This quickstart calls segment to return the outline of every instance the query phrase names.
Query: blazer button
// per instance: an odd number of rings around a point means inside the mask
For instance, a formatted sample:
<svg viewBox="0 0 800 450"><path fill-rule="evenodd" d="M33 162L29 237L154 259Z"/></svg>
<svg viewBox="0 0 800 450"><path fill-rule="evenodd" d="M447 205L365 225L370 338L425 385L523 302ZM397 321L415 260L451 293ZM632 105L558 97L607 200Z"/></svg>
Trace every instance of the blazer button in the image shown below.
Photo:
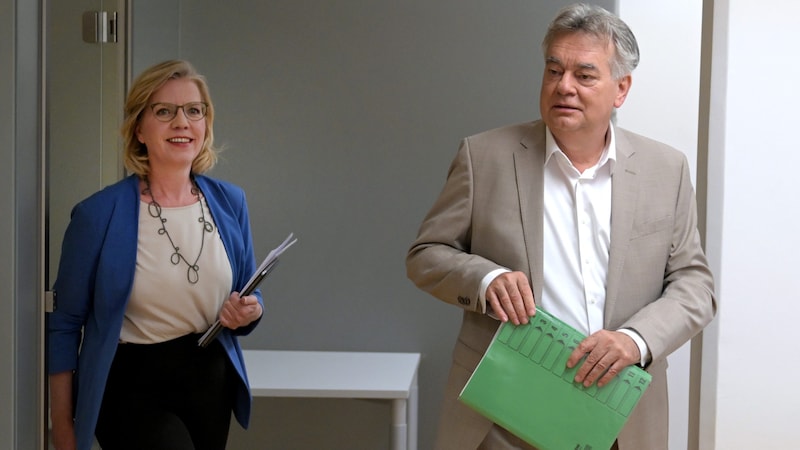
<svg viewBox="0 0 800 450"><path fill-rule="evenodd" d="M469 297L459 296L458 295L457 299L459 303L465 305L469 305L471 304L471 300Z"/></svg>

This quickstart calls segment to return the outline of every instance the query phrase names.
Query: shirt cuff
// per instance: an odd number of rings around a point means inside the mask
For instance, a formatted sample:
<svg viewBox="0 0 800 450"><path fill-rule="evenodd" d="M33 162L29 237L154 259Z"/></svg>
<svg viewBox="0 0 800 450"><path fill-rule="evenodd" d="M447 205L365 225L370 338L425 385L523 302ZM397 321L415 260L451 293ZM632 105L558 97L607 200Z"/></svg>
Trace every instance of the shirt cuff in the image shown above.
<svg viewBox="0 0 800 450"><path fill-rule="evenodd" d="M499 320L499 317L495 315L491 309L486 303L486 292L489 286L494 279L500 275L504 273L511 272L509 269L501 268L492 271L485 275L481 281L478 294L479 302L482 308L484 313L495 319Z"/></svg>
<svg viewBox="0 0 800 450"><path fill-rule="evenodd" d="M616 330L627 335L634 341L639 349L641 357L640 363L641 367L645 367L650 361L651 357L649 349L646 343L640 335L635 330L628 328L624 328Z"/></svg>

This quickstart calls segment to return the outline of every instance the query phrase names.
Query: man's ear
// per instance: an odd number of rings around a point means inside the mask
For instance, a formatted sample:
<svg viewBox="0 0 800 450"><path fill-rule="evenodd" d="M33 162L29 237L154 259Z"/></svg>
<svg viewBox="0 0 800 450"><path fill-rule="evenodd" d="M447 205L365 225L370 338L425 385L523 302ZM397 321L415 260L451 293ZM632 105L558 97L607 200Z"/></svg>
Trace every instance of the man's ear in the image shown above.
<svg viewBox="0 0 800 450"><path fill-rule="evenodd" d="M631 74L628 74L617 80L617 86L618 90L617 95L614 102L614 107L617 108L621 107L625 100L630 89L632 82L632 78Z"/></svg>

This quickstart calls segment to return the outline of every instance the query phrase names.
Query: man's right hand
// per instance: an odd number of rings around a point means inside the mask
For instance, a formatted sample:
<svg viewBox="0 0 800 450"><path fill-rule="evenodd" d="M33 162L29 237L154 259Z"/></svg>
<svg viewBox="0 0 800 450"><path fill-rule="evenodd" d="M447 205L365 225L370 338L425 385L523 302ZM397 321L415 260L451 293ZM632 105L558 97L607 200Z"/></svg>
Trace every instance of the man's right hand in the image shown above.
<svg viewBox="0 0 800 450"><path fill-rule="evenodd" d="M494 313L502 322L511 321L514 325L525 324L535 313L535 304L533 294L527 276L522 272L517 271L504 273L496 277L489 285L486 291L486 300Z"/></svg>

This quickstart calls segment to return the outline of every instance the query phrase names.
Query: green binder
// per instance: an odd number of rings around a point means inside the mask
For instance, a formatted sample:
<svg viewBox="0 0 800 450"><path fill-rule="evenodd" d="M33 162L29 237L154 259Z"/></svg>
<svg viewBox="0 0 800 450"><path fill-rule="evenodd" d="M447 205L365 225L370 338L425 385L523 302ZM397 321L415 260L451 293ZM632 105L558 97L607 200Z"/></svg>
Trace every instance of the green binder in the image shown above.
<svg viewBox="0 0 800 450"><path fill-rule="evenodd" d="M515 326L509 322L502 324L485 354L458 398L463 402L528 443L542 450L605 450L611 447L626 421L651 381L651 375L637 366L628 366L601 389L595 384L587 388L573 380L580 364L571 369L566 368L566 362L572 352L584 338L581 333L540 308L526 325Z"/></svg>

